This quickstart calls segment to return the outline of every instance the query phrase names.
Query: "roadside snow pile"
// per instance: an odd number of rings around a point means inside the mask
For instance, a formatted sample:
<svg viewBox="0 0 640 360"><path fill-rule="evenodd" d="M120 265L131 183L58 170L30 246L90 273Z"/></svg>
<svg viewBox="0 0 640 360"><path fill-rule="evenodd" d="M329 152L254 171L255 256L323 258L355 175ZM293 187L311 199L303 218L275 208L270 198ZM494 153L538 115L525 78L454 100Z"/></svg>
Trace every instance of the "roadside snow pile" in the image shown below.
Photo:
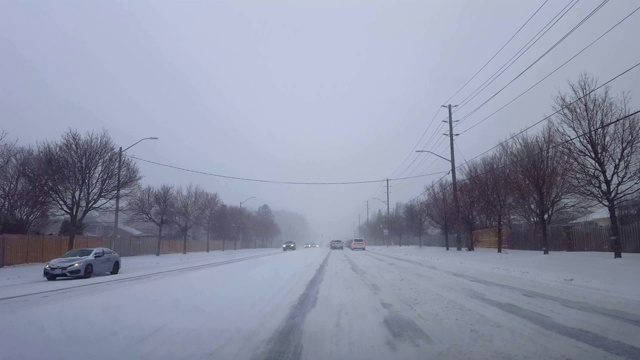
<svg viewBox="0 0 640 360"><path fill-rule="evenodd" d="M427 262L443 270L462 272L479 275L516 277L566 287L576 287L614 294L625 298L640 299L640 254L624 253L622 259L613 259L613 254L604 252L552 252L548 255L543 255L540 251L506 250L500 255L495 249L476 249L473 253L464 249L458 252L454 246L447 252L444 248L408 246L410 247L369 247L373 251Z"/></svg>

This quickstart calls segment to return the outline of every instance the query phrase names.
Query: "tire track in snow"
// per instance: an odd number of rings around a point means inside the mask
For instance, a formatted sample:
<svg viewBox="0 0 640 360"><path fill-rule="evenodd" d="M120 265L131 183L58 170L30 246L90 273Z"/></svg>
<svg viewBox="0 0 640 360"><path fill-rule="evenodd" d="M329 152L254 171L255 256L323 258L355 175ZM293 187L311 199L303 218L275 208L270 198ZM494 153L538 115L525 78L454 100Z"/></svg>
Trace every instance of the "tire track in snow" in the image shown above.
<svg viewBox="0 0 640 360"><path fill-rule="evenodd" d="M384 316L383 324L393 338L397 341L409 343L415 347L419 347L421 342L429 343L433 341L426 333L415 321L395 310L391 304L381 301L381 306L389 312ZM351 258L345 254L345 257L351 268L371 289L377 295L380 291L380 287L367 279L366 274ZM395 351L396 347L394 343L388 343L389 347Z"/></svg>
<svg viewBox="0 0 640 360"><path fill-rule="evenodd" d="M405 259L385 254L376 253L375 255L379 255L419 266L425 268L447 274L459 278L485 285L497 287L518 292L527 297L539 298L555 302L561 305L572 309L603 316L616 320L624 322L640 328L640 315L635 314L615 309L611 309L578 301L570 300L560 297L547 294L510 285L494 282L476 277L438 269L439 268L433 266L424 264L418 261Z"/></svg>
<svg viewBox="0 0 640 360"><path fill-rule="evenodd" d="M510 303L505 303L497 301L481 296L475 298L480 301L491 306L525 320L549 331L572 339L615 355L621 356L630 359L640 359L640 348L615 340L606 337L587 330L571 327L560 323L547 316L518 306Z"/></svg>
<svg viewBox="0 0 640 360"><path fill-rule="evenodd" d="M259 355L255 358L263 360L294 360L301 359L302 355L302 329L308 313L315 307L318 298L320 286L323 281L329 257L332 252L329 252L306 287L294 306L290 310L287 316L274 335L268 340L267 350L263 353Z"/></svg>
<svg viewBox="0 0 640 360"><path fill-rule="evenodd" d="M620 341L614 340L591 331L565 325L555 320L551 317L531 310L526 309L511 303L506 303L490 299L482 294L472 292L470 297L474 299L545 329L549 331L602 350L609 353L631 359L640 359L640 348ZM570 300L530 290L477 278L444 270L415 261L378 253L379 255L447 274L455 277L489 286L494 286L518 292L525 296L540 298L556 302L570 308L597 315L603 315L638 327L638 320L636 315L613 309L609 309L582 302ZM382 262L387 262L368 252L370 257Z"/></svg>

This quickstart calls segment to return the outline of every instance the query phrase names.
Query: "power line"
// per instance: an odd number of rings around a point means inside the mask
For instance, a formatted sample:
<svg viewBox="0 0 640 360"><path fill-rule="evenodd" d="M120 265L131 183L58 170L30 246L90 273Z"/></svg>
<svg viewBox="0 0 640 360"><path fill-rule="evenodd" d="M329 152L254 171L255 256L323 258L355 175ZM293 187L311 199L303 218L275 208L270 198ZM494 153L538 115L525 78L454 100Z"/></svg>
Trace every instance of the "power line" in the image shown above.
<svg viewBox="0 0 640 360"><path fill-rule="evenodd" d="M413 148L397 168L392 172L390 176L393 176L404 164L414 152L428 131L435 120L441 109L441 107L438 107L438 111L437 111L427 127L416 144L415 144ZM403 172L398 175L401 176L404 171Z"/></svg>
<svg viewBox="0 0 640 360"><path fill-rule="evenodd" d="M525 22L509 39L482 67L463 85L452 95L444 102L447 103L454 97L473 80L474 80L481 71L485 69L485 68L515 37L533 18L542 8L549 0L545 0L540 6Z"/></svg>
<svg viewBox="0 0 640 360"><path fill-rule="evenodd" d="M640 109L624 116L607 123L601 125L592 129L560 142L553 145L548 148L541 151L534 153L537 154L542 153L545 151L559 147L591 133L615 124L622 121L632 118L636 115L640 114ZM428 187L420 194L409 201L413 201L424 194L431 188L432 188L447 175L445 175ZM513 164L520 160L516 159L496 167L500 169ZM459 182L468 181L468 179L463 179ZM483 175L487 173L485 172L483 173L479 173L479 175ZM466 163L459 165L462 166L466 164ZM469 161L475 160L474 158Z"/></svg>
<svg viewBox="0 0 640 360"><path fill-rule="evenodd" d="M463 85L452 95L446 100L443 102L447 103L469 84L471 81L475 79L480 72L486 68L491 61L498 55L533 18L542 8L549 0L545 0L527 20L518 29L486 63ZM438 115L441 110L439 106L437 111L429 123L429 124L417 142L409 153L404 159L398 167L392 172L390 176L393 176L406 162L411 156L417 148L422 140L429 130L433 124ZM414 160L407 168L411 167L411 165L415 162L415 158ZM427 142L428 143L432 142L430 138ZM401 176L404 171L398 175ZM434 131L437 132L438 130Z"/></svg>
<svg viewBox="0 0 640 360"><path fill-rule="evenodd" d="M560 112L565 107L562 107L551 114L532 124L519 132L500 142L496 145L460 165L461 166L480 157L503 144L527 131L545 121L547 121ZM636 68L640 66L640 61L634 65L610 79L604 83L598 86L586 94L576 99L567 105L567 107L583 99L591 94L621 77L625 75ZM472 128L470 128L460 133L463 134Z"/></svg>
<svg viewBox="0 0 640 360"><path fill-rule="evenodd" d="M508 60L486 80L459 103L461 104L456 111L458 111L465 106L496 80L514 64L541 39L577 4L579 0L572 0L562 9L526 43Z"/></svg>
<svg viewBox="0 0 640 360"><path fill-rule="evenodd" d="M463 134L474 128L493 116L500 111L518 99L555 73L563 67L585 51L630 17L640 9L640 7L638 7L609 29L598 37L577 53L563 63L537 82L503 106L498 109L475 124L464 130L459 134ZM634 68L639 65L636 65L616 77L620 76ZM473 114L473 111L464 117L463 120L467 119L467 118ZM614 80L615 78L611 80L610 81Z"/></svg>
<svg viewBox="0 0 640 360"><path fill-rule="evenodd" d="M474 113L484 106L519 78L536 64L554 49L571 35L576 30L580 27L606 4L610 0L605 0L601 3L576 25L553 45L534 61L522 71L499 90L492 95L490 97L464 117L461 121L465 120Z"/></svg>
<svg viewBox="0 0 640 360"><path fill-rule="evenodd" d="M156 165L182 171L203 175L221 178L244 181L253 182L290 185L350 185L374 183L379 183L388 181L393 181L416 178L431 176L443 173L444 172L437 172L412 176L408 177L390 179L368 180L337 182L309 182L287 181L272 180L249 178L225 175L217 174L170 165L157 162L140 158L135 156L127 155L130 158Z"/></svg>

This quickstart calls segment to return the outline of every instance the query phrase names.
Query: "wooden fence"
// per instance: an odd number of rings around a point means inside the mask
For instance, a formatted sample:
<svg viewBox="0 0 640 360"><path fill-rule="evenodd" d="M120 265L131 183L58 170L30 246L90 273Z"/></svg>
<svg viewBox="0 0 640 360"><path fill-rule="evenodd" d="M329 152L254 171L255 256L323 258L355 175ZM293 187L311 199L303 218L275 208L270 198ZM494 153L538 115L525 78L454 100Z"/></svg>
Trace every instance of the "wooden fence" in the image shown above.
<svg viewBox="0 0 640 360"><path fill-rule="evenodd" d="M5 234L0 236L0 267L28 263L42 263L61 256L67 251L68 237L63 236L26 235ZM157 245L157 237L131 237L116 239L112 249L122 256L152 255L156 253ZM110 247L110 240L97 237L76 236L73 248L102 247ZM183 241L174 239L163 239L161 243L161 254L181 253L183 248ZM198 241L188 240L187 245L187 252L206 252L206 241ZM223 244L221 240L211 240L210 245L210 251L222 250ZM238 243L238 248L253 248L253 243ZM226 241L225 250L233 249L233 241Z"/></svg>
<svg viewBox="0 0 640 360"><path fill-rule="evenodd" d="M589 224L578 224L574 225L550 226L548 230L548 251L612 251L609 227ZM528 226L526 227L515 227L508 231L508 248L522 250L542 250L541 232L535 227ZM620 238L623 252L634 253L640 252L640 223L620 226ZM487 237L486 233L495 233L495 229L485 229L474 232L474 239L477 247L494 247L489 240L489 246L483 240Z"/></svg>
<svg viewBox="0 0 640 360"><path fill-rule="evenodd" d="M497 248L498 244L498 233L497 228L493 229L487 229L477 230L473 232L473 236L474 246L476 247L493 248ZM502 233L502 248L509 248L509 231L505 228L503 228Z"/></svg>

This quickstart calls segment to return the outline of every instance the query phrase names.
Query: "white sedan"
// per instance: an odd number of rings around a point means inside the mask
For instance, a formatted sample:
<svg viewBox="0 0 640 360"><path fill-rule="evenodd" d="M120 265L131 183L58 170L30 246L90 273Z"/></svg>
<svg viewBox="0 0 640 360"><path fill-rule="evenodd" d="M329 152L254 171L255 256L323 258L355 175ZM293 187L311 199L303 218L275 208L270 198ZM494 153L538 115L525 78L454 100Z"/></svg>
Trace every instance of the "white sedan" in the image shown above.
<svg viewBox="0 0 640 360"><path fill-rule="evenodd" d="M115 275L119 272L121 264L120 256L113 250L106 248L82 248L80 249L74 249L69 251L59 258L54 259L45 264L43 275L47 280L51 281L55 280L59 277L77 277L90 278L93 274L108 273Z"/></svg>

